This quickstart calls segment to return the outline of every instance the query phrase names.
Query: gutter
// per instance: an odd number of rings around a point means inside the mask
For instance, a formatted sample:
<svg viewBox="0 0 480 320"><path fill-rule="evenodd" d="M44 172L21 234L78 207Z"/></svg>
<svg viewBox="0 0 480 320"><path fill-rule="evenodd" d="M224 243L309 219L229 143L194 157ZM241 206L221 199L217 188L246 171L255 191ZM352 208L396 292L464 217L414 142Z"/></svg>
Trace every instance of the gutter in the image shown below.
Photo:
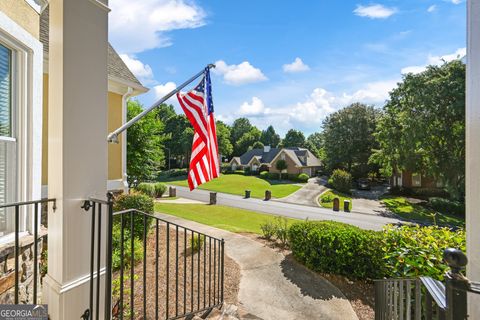
<svg viewBox="0 0 480 320"><path fill-rule="evenodd" d="M124 188L124 192L128 192L127 171L127 132L125 131L122 142L122 179ZM130 87L127 87L127 92L123 95L122 96L122 125L126 123L127 121L127 103L128 99L132 96L134 91L132 87L128 86Z"/></svg>

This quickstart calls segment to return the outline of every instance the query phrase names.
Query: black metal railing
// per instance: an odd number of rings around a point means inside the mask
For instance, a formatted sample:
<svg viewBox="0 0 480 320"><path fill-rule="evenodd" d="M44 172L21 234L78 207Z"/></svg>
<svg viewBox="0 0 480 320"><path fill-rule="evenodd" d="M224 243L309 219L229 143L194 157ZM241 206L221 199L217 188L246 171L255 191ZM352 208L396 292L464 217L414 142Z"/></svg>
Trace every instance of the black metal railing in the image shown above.
<svg viewBox="0 0 480 320"><path fill-rule="evenodd" d="M83 208L91 213L90 293L89 307L84 314L84 319L178 319L192 316L199 313L206 312L223 304L224 278L224 240L213 237L135 209L113 212L113 198L110 194L107 201L91 199L84 202ZM105 294L104 308L102 317L100 298L102 297L100 276L102 272L101 266L103 254L105 254ZM101 247L102 232L104 232L106 248ZM105 224L106 228L102 227L102 216Z"/></svg>
<svg viewBox="0 0 480 320"><path fill-rule="evenodd" d="M416 279L395 279L375 280L375 320L382 320L399 319L430 320L434 319L443 320L462 320L468 318L467 306L467 292L480 294L480 284L469 280L463 276L462 271L465 267L467 263L467 258L460 250L448 249L444 253L444 259L451 269L445 276L445 283L428 277L420 277Z"/></svg>
<svg viewBox="0 0 480 320"><path fill-rule="evenodd" d="M39 272L40 260L39 244L47 234L40 229L42 218L42 213L48 214L48 203L53 202L52 209L56 209L56 199L42 199L40 200L19 202L0 205L0 210L7 221L13 218L13 225L12 232L14 237L13 244L13 251L14 269L5 271L8 273L14 272L13 300L8 296L3 300L16 304L24 303L35 304L40 302L39 292L40 280ZM22 259L33 259L33 270L27 270L27 263L20 263L20 258L22 254L22 250L29 250L33 248L29 255L22 256ZM20 243L20 236L23 231L26 232L25 236L32 239L22 239L23 244ZM1 258L9 261L10 256L7 249L7 254ZM6 288L7 290L4 294L9 294L10 288ZM8 243L4 246L9 247L12 245ZM30 277L32 277L29 281L26 280ZM28 284L33 283L33 286ZM21 230L21 223L23 227ZM8 265L7 261L4 262Z"/></svg>

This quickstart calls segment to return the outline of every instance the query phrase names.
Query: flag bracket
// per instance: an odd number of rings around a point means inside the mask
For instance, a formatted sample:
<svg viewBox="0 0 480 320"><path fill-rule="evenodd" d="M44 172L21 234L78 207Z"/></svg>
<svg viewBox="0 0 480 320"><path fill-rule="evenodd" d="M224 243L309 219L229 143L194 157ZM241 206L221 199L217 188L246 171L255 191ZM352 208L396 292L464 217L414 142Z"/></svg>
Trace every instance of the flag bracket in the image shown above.
<svg viewBox="0 0 480 320"><path fill-rule="evenodd" d="M119 135L141 119L147 114L154 109L158 107L178 92L201 76L204 75L207 70L211 69L216 67L215 64L208 64L205 68L173 90L158 100L148 108L144 110L136 116L124 124L120 127L108 134L107 139L108 143L119 143L118 137Z"/></svg>

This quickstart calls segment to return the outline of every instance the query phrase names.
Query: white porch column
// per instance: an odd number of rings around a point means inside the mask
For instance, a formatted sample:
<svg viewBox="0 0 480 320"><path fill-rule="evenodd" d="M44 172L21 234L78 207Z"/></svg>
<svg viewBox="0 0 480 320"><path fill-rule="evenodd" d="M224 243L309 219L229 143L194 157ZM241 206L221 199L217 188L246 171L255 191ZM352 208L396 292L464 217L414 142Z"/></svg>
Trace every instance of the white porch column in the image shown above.
<svg viewBox="0 0 480 320"><path fill-rule="evenodd" d="M473 281L480 281L480 167L480 0L469 0L467 4L467 78L466 87L467 85L466 99L466 222L467 244L467 254L469 261L467 268L467 277ZM480 297L477 295L470 295L469 300L469 311L470 319L480 319Z"/></svg>
<svg viewBox="0 0 480 320"><path fill-rule="evenodd" d="M108 0L50 0L49 95L49 138L48 189L49 197L57 199L57 210L49 215L48 256L48 274L45 281L44 296L52 320L78 319L89 306L88 284L90 255L90 214L81 209L82 201L93 195L104 199L107 191L107 65Z"/></svg>

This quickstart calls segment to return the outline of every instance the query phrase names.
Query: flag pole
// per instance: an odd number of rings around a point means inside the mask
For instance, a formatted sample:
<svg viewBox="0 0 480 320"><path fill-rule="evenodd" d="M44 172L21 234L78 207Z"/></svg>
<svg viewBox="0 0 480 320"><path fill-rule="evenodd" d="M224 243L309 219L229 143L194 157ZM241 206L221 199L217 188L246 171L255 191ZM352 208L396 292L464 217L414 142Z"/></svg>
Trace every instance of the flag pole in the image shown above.
<svg viewBox="0 0 480 320"><path fill-rule="evenodd" d="M126 130L138 121L151 111L162 104L175 94L195 80L202 75L208 70L212 68L216 68L214 64L208 64L206 68L205 68L173 90L158 100L151 106L143 111L139 114L112 132L108 134L107 141L111 143L118 143L118 135L122 133L122 132Z"/></svg>

